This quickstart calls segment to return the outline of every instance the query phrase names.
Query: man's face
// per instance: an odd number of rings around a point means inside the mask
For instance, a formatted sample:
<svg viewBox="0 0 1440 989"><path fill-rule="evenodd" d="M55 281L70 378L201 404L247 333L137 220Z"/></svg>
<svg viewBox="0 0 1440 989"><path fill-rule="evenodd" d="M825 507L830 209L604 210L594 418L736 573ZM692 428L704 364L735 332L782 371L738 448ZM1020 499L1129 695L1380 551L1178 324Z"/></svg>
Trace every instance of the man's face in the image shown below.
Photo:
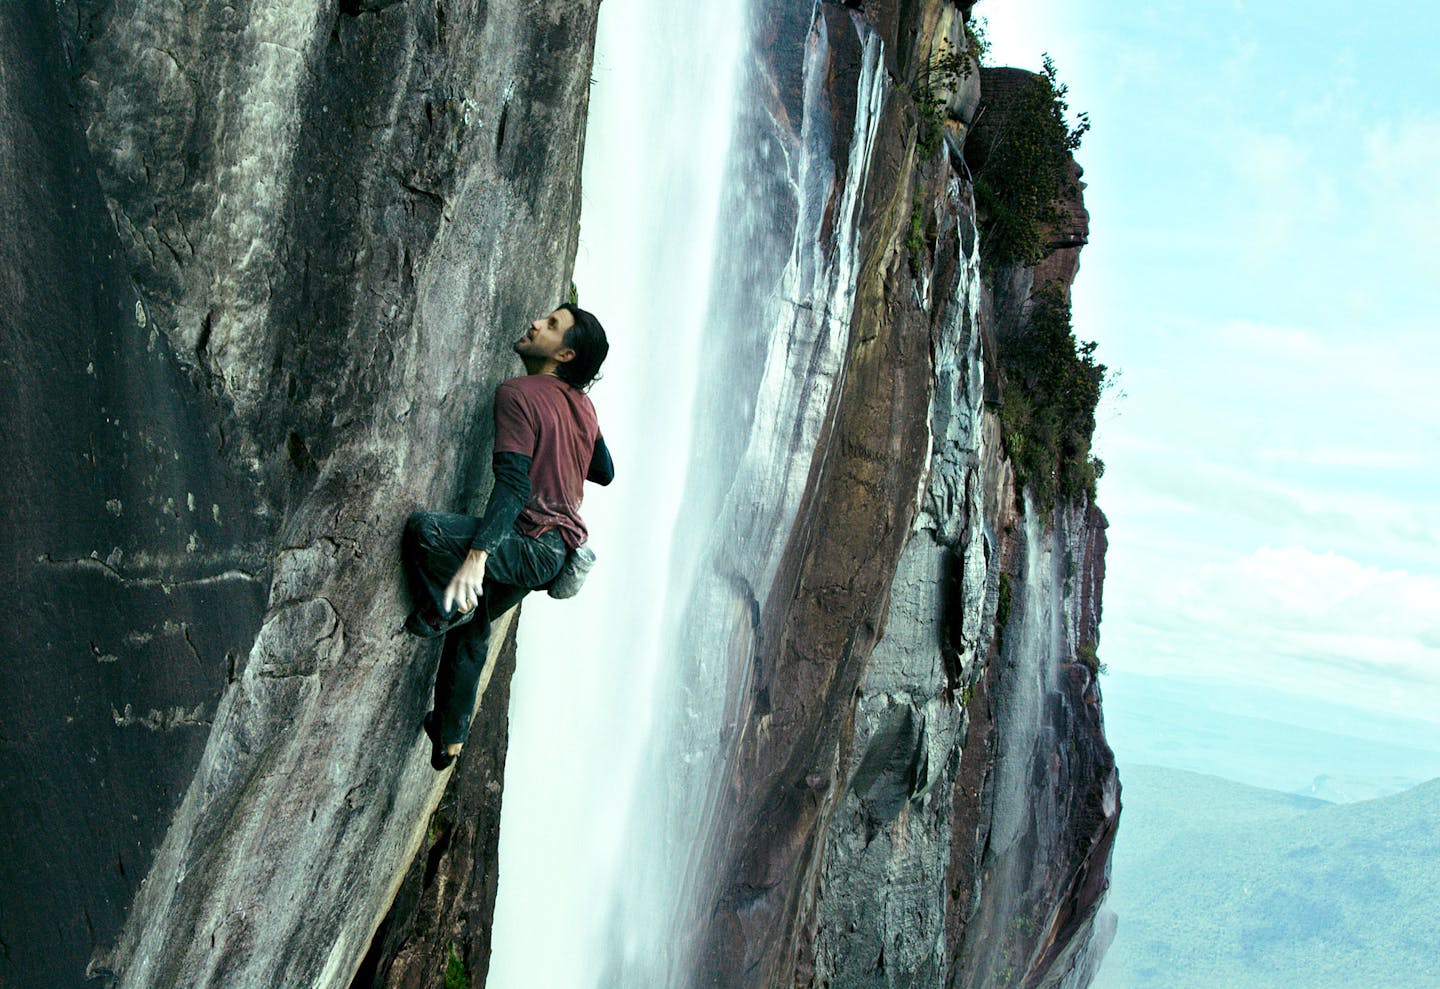
<svg viewBox="0 0 1440 989"><path fill-rule="evenodd" d="M568 310L558 309L545 316L533 321L523 336L514 342L513 349L520 356L555 360L562 363L574 357L574 350L563 345L565 334L574 324L574 317Z"/></svg>

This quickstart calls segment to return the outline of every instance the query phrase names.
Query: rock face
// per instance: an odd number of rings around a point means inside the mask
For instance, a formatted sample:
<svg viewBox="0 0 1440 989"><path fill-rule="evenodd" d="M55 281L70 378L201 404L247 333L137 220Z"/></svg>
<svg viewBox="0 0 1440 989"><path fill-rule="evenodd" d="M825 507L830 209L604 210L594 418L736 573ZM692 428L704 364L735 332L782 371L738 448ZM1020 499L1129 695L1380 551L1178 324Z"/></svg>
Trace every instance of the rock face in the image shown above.
<svg viewBox="0 0 1440 989"><path fill-rule="evenodd" d="M423 986L457 966L477 986L487 971L513 641L499 623L479 719L461 772L437 778L418 728L439 651L398 631L406 606L396 561L402 520L417 506L477 509L487 487L492 387L518 371L506 347L523 321L564 297L577 236L578 180L598 0L503 5L474 0L249 0L228 6L25 0L0 11L0 195L11 231L1 241L7 575L20 603L4 638L0 797L4 828L0 984L63 986ZM719 346L743 372L700 398L714 407L729 389L755 398L725 412L705 453L735 479L728 495L692 507L718 534L689 635L721 644L724 662L699 663L673 719L697 718L679 818L703 821L700 854L659 895L681 931L637 985L1084 987L1108 942L1102 900L1120 793L1086 653L1098 643L1106 520L1088 500L1037 506L1017 485L1000 437L997 350L1024 333L1033 290L1073 279L1087 219L1078 193L1040 266L983 273L962 151L991 77L972 71L939 86L926 70L943 46L963 45L966 3L757 3L737 154L729 236L753 249L723 254L726 320L747 330Z"/></svg>
<svg viewBox="0 0 1440 989"><path fill-rule="evenodd" d="M21 607L5 633L4 780L5 837L2 981L16 985L81 985L90 976L123 985L344 985L352 976L425 834L445 778L431 772L418 728L438 652L398 632L407 605L395 563L401 524L414 507L474 508L488 487L488 402L495 383L520 371L507 345L525 321L565 297L576 239L579 168L598 0L564 0L525 10L480 2L249 2L225 5L26 1L0 12L0 177L10 230L0 243L5 361L6 570ZM504 747L503 717L478 742Z"/></svg>
<svg viewBox="0 0 1440 989"><path fill-rule="evenodd" d="M995 348L1025 332L1026 300L1040 283L1068 288L1086 229L1081 200L1063 204L1069 227L1052 233L1050 254L1038 267L980 273L972 198L956 152L985 93L976 71L942 94L926 89L924 67L943 38L956 43L958 8L938 2L921 5L866 4L858 11L821 4L807 31L809 48L824 40L827 63L819 93L804 90L804 118L828 112L834 135L850 133L861 105L880 120L867 151L855 259L845 257L850 230L833 184L835 225L799 249L857 271L853 305L845 314L838 386L811 455L808 480L767 593L755 606L755 637L733 679L736 739L717 786L732 808L715 822L699 874L711 877L697 897L691 984L711 986L1084 986L1108 943L1108 927L1096 926L1118 814L1118 782L1101 721L1098 686L1080 657L1098 643L1105 520L1088 501L1037 507L1017 487L1000 436ZM772 86L785 97L788 53L802 46L782 23L770 41ZM861 53L879 52L889 84L873 89ZM926 117L927 100L952 115L942 123Z"/></svg>
<svg viewBox="0 0 1440 989"><path fill-rule="evenodd" d="M509 637L476 713L476 725L496 726L466 745L466 753L431 820L424 844L415 857L352 982L351 989L428 989L436 983L437 974L457 965L477 987L484 985L489 962L498 873L500 806L505 763L510 680L515 668L515 638Z"/></svg>
<svg viewBox="0 0 1440 989"><path fill-rule="evenodd" d="M7 359L0 363L0 437L4 458L4 580L12 595L12 616L0 633L0 665L7 685L0 703L0 896L0 983L18 986L79 986L92 950L112 940L203 752L220 696L237 675L265 612L272 511L245 467L227 455L228 412L222 397L207 392L202 374L181 364L120 251L79 122L66 98L67 67L52 8L38 3L6 4L0 17L0 190L6 221L0 239L0 334Z"/></svg>

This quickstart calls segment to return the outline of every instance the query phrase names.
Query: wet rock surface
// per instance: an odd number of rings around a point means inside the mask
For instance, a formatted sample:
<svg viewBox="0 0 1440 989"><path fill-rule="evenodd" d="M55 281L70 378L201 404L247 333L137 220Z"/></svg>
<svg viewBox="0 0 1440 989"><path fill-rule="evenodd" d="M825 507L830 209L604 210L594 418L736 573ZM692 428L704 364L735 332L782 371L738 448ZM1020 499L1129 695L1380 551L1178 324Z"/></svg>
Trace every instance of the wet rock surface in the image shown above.
<svg viewBox="0 0 1440 989"><path fill-rule="evenodd" d="M951 984L986 986L1086 986L1109 938L1094 933L1098 909L1108 883L1110 855L1119 815L1119 788L1113 756L1104 738L1099 692L1090 670L1072 658L1080 646L1086 599L1098 597L1098 587L1086 585L1076 569L1078 551L1095 545L1095 528L1104 526L1103 516L1083 504L1044 525L1032 505L1012 529L1008 585L1011 613L992 664L985 671L986 685L971 700L987 709L974 717L989 724L988 738L973 739L981 754L955 802L981 799L972 854L953 859L947 881L953 901L946 942L954 954Z"/></svg>
<svg viewBox="0 0 1440 989"><path fill-rule="evenodd" d="M754 658L747 660L736 745L719 788L733 809L716 827L693 982L709 986L1084 986L1103 953L1109 928L1096 923L1118 816L1118 781L1103 731L1098 686L1078 656L1098 643L1105 520L1090 503L1033 506L1022 498L1001 445L995 348L1024 329L1029 295L1039 283L1069 287L1088 220L1077 192L1042 264L980 277L972 199L956 155L928 143L908 99L933 39L957 37L951 4L910 7L866 4L860 12L819 8L832 52L879 37L888 76L874 148L869 153L856 293L840 389L813 455L806 491L768 595L757 604ZM839 93L857 84L836 55L820 107L855 105ZM961 118L945 133L960 138L978 97L976 78L948 98ZM792 48L775 36L776 60ZM786 74L776 67L775 86L783 94Z"/></svg>
<svg viewBox="0 0 1440 989"><path fill-rule="evenodd" d="M449 967L458 967L475 986L484 986L491 953L491 933L498 880L499 829L505 765L510 680L515 668L516 639L511 635L506 642L476 714L476 724L486 726L466 748L429 822L424 839L351 984L351 989L429 989Z"/></svg>
<svg viewBox="0 0 1440 989"><path fill-rule="evenodd" d="M6 869L0 978L17 985L347 985L418 848L442 789L418 730L435 664L434 650L398 631L407 606L396 561L403 518L416 507L477 508L488 486L490 392L520 368L507 347L525 321L566 296L576 239L579 169L597 2L576 0L525 11L477 3L248 3L194 7L79 2L7 4L0 30L0 165L11 235L0 240L7 466L6 565L21 607L5 635L4 802ZM491 719L477 743L504 746L504 719Z"/></svg>

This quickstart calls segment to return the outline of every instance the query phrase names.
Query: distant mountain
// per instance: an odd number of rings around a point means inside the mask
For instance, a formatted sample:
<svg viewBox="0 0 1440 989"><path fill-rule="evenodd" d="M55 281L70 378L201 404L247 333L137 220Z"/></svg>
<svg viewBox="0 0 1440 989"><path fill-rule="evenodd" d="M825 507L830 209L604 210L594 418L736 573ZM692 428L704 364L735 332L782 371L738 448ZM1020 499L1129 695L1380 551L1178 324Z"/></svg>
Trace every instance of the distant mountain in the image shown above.
<svg viewBox="0 0 1440 989"><path fill-rule="evenodd" d="M1440 986L1440 779L1381 799L1338 805L1185 771L1139 765L1121 766L1124 806L1108 904L1119 916L1117 936L1091 989L1435 989Z"/></svg>
<svg viewBox="0 0 1440 989"><path fill-rule="evenodd" d="M1380 775L1356 776L1327 774L1317 775L1310 785L1296 792L1333 803L1347 803L1378 798L1397 793L1418 785L1418 781L1404 777Z"/></svg>

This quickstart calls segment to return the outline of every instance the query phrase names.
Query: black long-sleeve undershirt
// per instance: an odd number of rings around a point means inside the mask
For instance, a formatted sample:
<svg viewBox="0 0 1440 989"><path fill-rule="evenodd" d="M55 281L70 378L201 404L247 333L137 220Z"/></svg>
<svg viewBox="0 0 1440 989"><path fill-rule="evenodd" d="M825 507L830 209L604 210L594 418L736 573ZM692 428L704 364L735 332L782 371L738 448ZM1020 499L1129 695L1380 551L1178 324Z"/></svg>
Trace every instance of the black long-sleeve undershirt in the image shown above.
<svg viewBox="0 0 1440 989"><path fill-rule="evenodd" d="M531 489L529 471L533 457L511 452L495 453L492 461L494 481L488 504L471 544L473 550L493 552L529 500Z"/></svg>
<svg viewBox="0 0 1440 989"><path fill-rule="evenodd" d="M613 461L601 435L597 437L592 454L592 459L588 468L586 479L603 486L610 484L614 477Z"/></svg>
<svg viewBox="0 0 1440 989"><path fill-rule="evenodd" d="M492 459L494 482L488 504L471 544L473 550L493 552L528 502L531 492L530 471L532 456L510 452L498 452ZM614 478L613 462L602 437L597 437L585 479L607 486Z"/></svg>

